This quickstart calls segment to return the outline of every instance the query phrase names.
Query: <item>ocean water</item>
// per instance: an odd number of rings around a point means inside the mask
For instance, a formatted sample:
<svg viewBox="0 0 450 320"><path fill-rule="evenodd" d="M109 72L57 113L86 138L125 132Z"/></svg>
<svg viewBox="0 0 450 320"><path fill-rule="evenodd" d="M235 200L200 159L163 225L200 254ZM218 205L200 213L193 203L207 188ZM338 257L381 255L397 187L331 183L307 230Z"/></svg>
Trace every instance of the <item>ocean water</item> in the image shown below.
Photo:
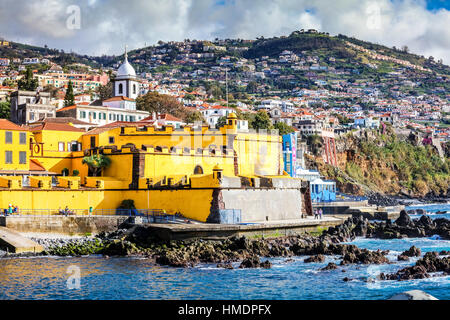
<svg viewBox="0 0 450 320"><path fill-rule="evenodd" d="M396 293L414 289L424 290L440 299L450 299L450 276L408 281L384 281L372 280L381 272L395 272L401 268L414 264L417 258L407 262L396 262L396 256L413 245L421 248L423 252L432 251L450 250L450 241L431 237L419 239L400 239L388 240L358 239L352 242L362 248L375 249L381 248L392 250L388 256L393 264L375 265L347 265L336 270L326 271L318 270L331 262L340 263L339 256L327 256L325 263L303 263L304 257L295 257L291 260L284 258L270 259L273 264L272 269L239 269L229 270L216 268L215 264L204 264L191 268L175 268L153 265L147 259L133 258L105 258L101 256L77 257L64 257L0 258L0 299L190 299L281 299L296 300L385 299ZM80 270L80 288L69 289L68 285L74 266ZM348 282L343 282L344 276L355 280ZM238 267L239 263L235 263L234 267Z"/></svg>
<svg viewBox="0 0 450 320"><path fill-rule="evenodd" d="M437 212L438 211L446 211L448 215L450 212L450 203L441 203L439 204L422 204L407 206L406 205L405 210L423 209L428 212L426 213L430 213L432 214Z"/></svg>

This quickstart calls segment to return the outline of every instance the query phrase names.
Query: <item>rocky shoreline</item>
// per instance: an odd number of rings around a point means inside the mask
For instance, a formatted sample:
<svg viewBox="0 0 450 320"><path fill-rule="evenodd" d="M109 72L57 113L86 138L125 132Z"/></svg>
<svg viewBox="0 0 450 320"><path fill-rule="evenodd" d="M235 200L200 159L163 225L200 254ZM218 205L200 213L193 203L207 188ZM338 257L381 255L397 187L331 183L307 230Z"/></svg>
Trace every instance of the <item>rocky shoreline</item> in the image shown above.
<svg viewBox="0 0 450 320"><path fill-rule="evenodd" d="M140 256L151 260L156 264L174 267L192 267L200 263L214 263L220 268L233 269L232 262L240 262L239 268L270 268L271 264L268 258L277 257L308 256L304 261L305 263L324 262L327 255L341 256L340 266L355 264L382 264L391 263L387 258L388 250L373 251L359 248L354 245L341 243L359 237L387 239L415 237L427 237L437 235L444 239L450 239L450 220L443 218L432 220L427 216L412 220L406 212L402 211L400 216L396 221L371 222L361 217L348 218L342 225L329 228L319 236L301 235L267 239L251 239L244 237L235 237L219 241L208 240L162 241L155 238L146 226L134 226L109 233L102 233L95 237L88 237L73 239L32 239L45 247L44 255L69 256L81 256L95 254L101 254L105 256ZM403 269L392 275L380 275L380 280L403 280L429 277L431 273L439 272L443 275L450 274L449 257L439 258L439 253L427 253L415 266ZM405 261L412 257L421 257L420 249L412 247L398 256L398 261ZM340 268L334 263L329 263L322 271L334 270ZM447 252L440 252L441 256Z"/></svg>
<svg viewBox="0 0 450 320"><path fill-rule="evenodd" d="M409 205L413 202L419 204L448 203L450 200L449 196L437 196L433 194L428 194L425 196L420 198L403 195L392 196L388 195L383 195L379 193L375 193L367 195L368 203L372 205L383 206L390 206L405 205L405 206Z"/></svg>

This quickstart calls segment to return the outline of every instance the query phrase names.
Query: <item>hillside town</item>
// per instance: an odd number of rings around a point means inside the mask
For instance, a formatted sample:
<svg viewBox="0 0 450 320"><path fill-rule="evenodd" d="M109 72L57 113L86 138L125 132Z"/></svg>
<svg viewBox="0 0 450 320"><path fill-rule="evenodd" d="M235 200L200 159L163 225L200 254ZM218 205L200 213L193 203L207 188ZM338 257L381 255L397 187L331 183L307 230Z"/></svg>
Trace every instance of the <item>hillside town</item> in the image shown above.
<svg viewBox="0 0 450 320"><path fill-rule="evenodd" d="M277 56L263 56L252 59L243 58L241 53L250 50L253 40L217 40L213 42L189 40L182 42L160 42L155 46L130 52L125 59L130 63L129 76L133 77L133 92L131 96L118 88L108 99L101 100L99 89L107 87L111 77L122 76L119 61L108 67L94 68L80 62L62 66L52 61L53 55L27 58L0 57L0 101L11 101L11 119L18 124L26 124L52 117L71 117L94 126L106 125L115 121L140 121L150 114L128 107L138 97L150 92L156 92L176 98L184 107L200 113L203 121L213 128L217 126L219 119L237 111L241 114L254 114L261 110L266 111L274 125L281 122L291 127L302 136L321 134L322 130L343 132L357 128L378 128L384 123L390 123L396 127L418 130L430 136L438 137L443 142L448 141L450 130L448 123L450 110L449 93L442 85L424 89L425 79L449 84L449 76L432 73L428 69L393 59L392 71L382 74L382 78L359 77L361 65L375 70L385 67L386 56L375 54L369 50L346 41L347 47L368 55L373 59L357 63L352 67L343 67L338 58L333 56L310 55L306 50L298 53L285 49ZM33 93L17 91L17 83L24 78L27 67L32 69L33 78L37 80L37 86ZM74 105L64 107L64 99L70 81L73 87ZM174 115L169 115L176 126L186 124L185 119L179 119ZM299 34L319 36L315 30L300 30ZM104 112L110 108L117 108L124 111L115 113ZM1 46L11 46L10 42L4 40ZM248 127L243 117L243 126ZM144 71L136 74L135 69Z"/></svg>

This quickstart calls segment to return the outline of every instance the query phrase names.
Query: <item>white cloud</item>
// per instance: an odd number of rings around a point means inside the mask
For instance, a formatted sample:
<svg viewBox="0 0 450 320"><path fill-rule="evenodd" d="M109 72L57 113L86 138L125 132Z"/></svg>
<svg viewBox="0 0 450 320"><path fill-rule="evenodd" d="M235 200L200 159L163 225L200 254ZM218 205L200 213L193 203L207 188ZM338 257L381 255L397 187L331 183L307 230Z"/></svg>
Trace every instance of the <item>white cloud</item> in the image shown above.
<svg viewBox="0 0 450 320"><path fill-rule="evenodd" d="M81 9L81 30L70 30L65 27L67 16L65 11L68 6L73 4L73 0L2 0L0 4L0 24L1 36L18 41L23 41L90 54L121 54L125 43L134 48L155 43L159 40L168 40L230 38L250 38L286 35L303 28L316 28L331 34L343 34L386 45L400 47L406 44L412 52L427 56L432 55L450 64L450 14L449 10L427 11L425 0L331 0L327 1L299 0L232 0L220 2L216 0L153 0L149 1L129 0L92 0L79 2Z"/></svg>

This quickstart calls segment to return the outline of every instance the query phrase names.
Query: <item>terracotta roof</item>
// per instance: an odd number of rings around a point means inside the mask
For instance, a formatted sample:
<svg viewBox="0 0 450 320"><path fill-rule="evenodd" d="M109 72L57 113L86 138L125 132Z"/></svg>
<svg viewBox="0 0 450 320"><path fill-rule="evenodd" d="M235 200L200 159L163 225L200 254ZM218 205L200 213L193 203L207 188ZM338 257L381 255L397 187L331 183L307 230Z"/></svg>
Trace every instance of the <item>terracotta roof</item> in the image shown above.
<svg viewBox="0 0 450 320"><path fill-rule="evenodd" d="M97 124L90 123L83 121L77 119L73 117L57 117L55 118L45 118L44 120L35 122L34 125L45 123L53 123L68 124L70 123L74 125L90 125L94 126Z"/></svg>
<svg viewBox="0 0 450 320"><path fill-rule="evenodd" d="M76 105L72 105L72 106L63 107L63 108L56 110L56 112L71 110L76 108L77 107Z"/></svg>
<svg viewBox="0 0 450 320"><path fill-rule="evenodd" d="M172 114L164 113L166 114L161 114L156 116L157 120L162 120L173 121L182 122L182 120L178 118L171 115ZM148 121L155 120L152 115L149 116L141 120L142 121Z"/></svg>
<svg viewBox="0 0 450 320"><path fill-rule="evenodd" d="M46 170L39 161L34 159L30 159L29 168L30 171L46 171Z"/></svg>
<svg viewBox="0 0 450 320"><path fill-rule="evenodd" d="M23 131L27 131L27 129L21 127L6 119L0 119L0 130L14 130Z"/></svg>
<svg viewBox="0 0 450 320"><path fill-rule="evenodd" d="M53 130L51 131L69 131L80 132L84 132L85 130L74 127L68 124L62 123L53 123L49 122L45 123L44 121L44 123L31 127L30 125L30 131Z"/></svg>
<svg viewBox="0 0 450 320"><path fill-rule="evenodd" d="M131 99L127 97L123 96L115 96L117 97L113 97L103 101L103 102L120 101L136 101L133 99Z"/></svg>

